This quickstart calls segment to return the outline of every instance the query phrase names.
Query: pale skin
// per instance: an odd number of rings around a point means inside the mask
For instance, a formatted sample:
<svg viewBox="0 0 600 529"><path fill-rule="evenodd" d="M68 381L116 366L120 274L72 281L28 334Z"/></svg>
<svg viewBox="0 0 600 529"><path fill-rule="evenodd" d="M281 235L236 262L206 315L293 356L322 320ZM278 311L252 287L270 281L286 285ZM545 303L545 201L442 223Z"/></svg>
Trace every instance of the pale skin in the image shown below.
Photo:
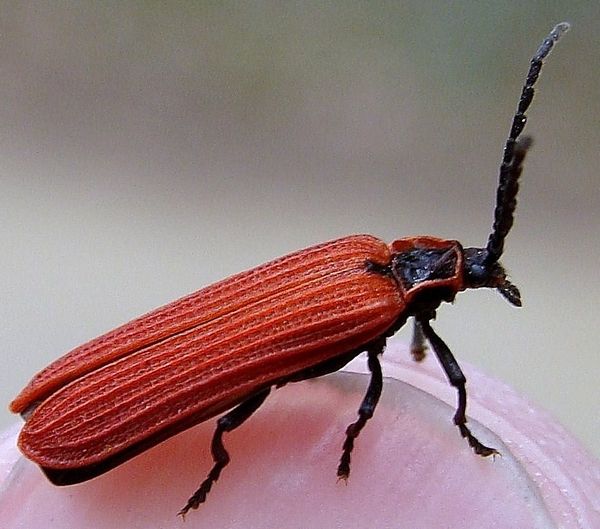
<svg viewBox="0 0 600 529"><path fill-rule="evenodd" d="M468 418L471 429L483 441L497 449L503 457L483 458L473 454L452 423L456 396L433 357L418 364L412 361L406 346L392 339L381 361L386 378L382 397L374 416L357 439L347 483L335 478L346 426L354 420L369 377L345 373L294 384L273 392L259 411L235 431L223 438L232 459L203 505L187 514L185 522L175 515L212 466L209 447L215 421L210 420L158 446L99 478L73 487L55 487L48 482L34 464L20 457L14 443L18 427L10 428L0 439L0 510L3 527L93 528L208 527L231 528L327 528L444 527L477 528L551 527L592 529L600 526L600 465L556 422L505 385L466 367L469 392ZM366 372L366 359L360 355L349 368Z"/></svg>

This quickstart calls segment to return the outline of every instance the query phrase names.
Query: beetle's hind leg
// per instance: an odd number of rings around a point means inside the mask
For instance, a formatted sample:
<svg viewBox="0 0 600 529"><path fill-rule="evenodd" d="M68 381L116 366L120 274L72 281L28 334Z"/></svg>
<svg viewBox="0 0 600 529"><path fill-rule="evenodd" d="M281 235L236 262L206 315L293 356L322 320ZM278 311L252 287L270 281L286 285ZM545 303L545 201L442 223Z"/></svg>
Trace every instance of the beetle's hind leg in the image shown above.
<svg viewBox="0 0 600 529"><path fill-rule="evenodd" d="M211 449L214 465L207 477L200 486L188 500L184 508L179 511L178 515L184 516L191 509L196 509L199 505L205 501L207 495L211 489L213 484L217 481L223 468L229 463L230 459L229 455L223 444L222 437L224 432L230 432L238 427L246 421L263 403L270 392L270 388L266 388L243 402L225 415L218 419L216 429L211 444Z"/></svg>
<svg viewBox="0 0 600 529"><path fill-rule="evenodd" d="M381 395L383 384L382 371L378 356L383 353L385 346L385 339L381 339L368 348L368 366L371 373L371 379L365 396L358 411L358 420L347 427L346 432L346 437L343 447L343 451L337 471L337 475L339 479L347 479L350 472L351 453L354 447L354 442L367 422L373 415Z"/></svg>
<svg viewBox="0 0 600 529"><path fill-rule="evenodd" d="M466 425L466 413L467 397L465 385L466 385L466 379L459 365L451 351L441 338L437 335L430 325L428 319L420 319L419 322L425 336L429 342L444 370L451 385L457 389L458 393L458 404L456 412L454 416L454 424L458 427L463 438L466 438L469 444L473 449L476 454L483 456L498 455L498 451L483 444L474 436Z"/></svg>

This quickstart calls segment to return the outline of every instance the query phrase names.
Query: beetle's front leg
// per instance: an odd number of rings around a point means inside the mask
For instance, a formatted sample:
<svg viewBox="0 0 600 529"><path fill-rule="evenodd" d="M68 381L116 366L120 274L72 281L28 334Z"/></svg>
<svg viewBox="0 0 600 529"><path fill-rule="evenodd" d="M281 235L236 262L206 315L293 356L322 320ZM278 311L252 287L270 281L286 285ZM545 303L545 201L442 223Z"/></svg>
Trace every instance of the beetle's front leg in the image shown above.
<svg viewBox="0 0 600 529"><path fill-rule="evenodd" d="M359 417L357 421L349 425L346 430L346 437L343 447L343 451L337 471L338 478L346 480L349 476L350 470L351 453L354 447L354 441L358 436L368 420L372 417L381 395L383 384L382 371L378 356L383 353L386 341L383 337L367 349L368 355L368 366L371 373L371 379L365 396L358 411Z"/></svg>
<svg viewBox="0 0 600 529"><path fill-rule="evenodd" d="M478 455L484 456L497 455L498 451L483 444L474 436L466 425L466 414L467 396L465 387L466 383L466 379L454 356L448 347L444 342L435 332L430 325L428 318L418 319L425 336L429 342L444 370L451 385L457 389L458 393L458 404L454 419L454 423L459 429L462 437L466 438L469 444Z"/></svg>
<svg viewBox="0 0 600 529"><path fill-rule="evenodd" d="M244 401L225 415L218 419L216 429L211 444L211 449L214 465L207 477L200 486L189 499L184 508L179 511L178 515L184 517L187 512L191 509L196 509L200 504L204 502L209 491L211 490L213 483L217 481L223 468L229 463L230 459L229 455L223 444L222 437L224 432L230 432L245 422L263 403L270 392L270 388L266 388Z"/></svg>

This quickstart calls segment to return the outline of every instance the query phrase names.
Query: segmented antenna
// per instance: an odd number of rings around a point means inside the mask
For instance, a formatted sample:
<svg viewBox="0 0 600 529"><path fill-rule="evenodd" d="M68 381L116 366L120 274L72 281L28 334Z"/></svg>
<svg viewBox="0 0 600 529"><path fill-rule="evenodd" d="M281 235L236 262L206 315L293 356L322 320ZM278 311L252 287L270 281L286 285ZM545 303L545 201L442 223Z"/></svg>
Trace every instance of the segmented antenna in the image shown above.
<svg viewBox="0 0 600 529"><path fill-rule="evenodd" d="M555 26L539 47L532 59L517 109L505 147L500 169L499 181L493 227L486 246L486 256L483 263L484 267L488 267L498 261L503 252L505 239L513 224L517 193L519 186L518 182L522 169L522 164L528 149L531 145L531 139L527 137L517 141L525 126L527 119L525 113L529 107L534 95L534 86L539 76L543 64L543 60L548 56L554 45L570 27L568 23L564 22Z"/></svg>

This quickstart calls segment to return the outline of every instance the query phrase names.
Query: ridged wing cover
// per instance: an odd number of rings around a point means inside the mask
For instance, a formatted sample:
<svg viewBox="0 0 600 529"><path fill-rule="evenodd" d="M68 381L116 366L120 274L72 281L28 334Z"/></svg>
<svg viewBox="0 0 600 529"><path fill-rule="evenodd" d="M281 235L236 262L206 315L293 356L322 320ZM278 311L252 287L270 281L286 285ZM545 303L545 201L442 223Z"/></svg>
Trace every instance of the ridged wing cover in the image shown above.
<svg viewBox="0 0 600 529"><path fill-rule="evenodd" d="M73 350L40 372L11 404L13 411L33 410L21 432L19 445L24 454L45 468L63 469L96 464L152 437L163 438L224 411L258 390L301 370L359 347L385 332L399 316L404 303L392 279L367 270L366 261L389 264L390 253L385 243L373 237L360 235L344 238L303 250L231 277L145 315Z"/></svg>

